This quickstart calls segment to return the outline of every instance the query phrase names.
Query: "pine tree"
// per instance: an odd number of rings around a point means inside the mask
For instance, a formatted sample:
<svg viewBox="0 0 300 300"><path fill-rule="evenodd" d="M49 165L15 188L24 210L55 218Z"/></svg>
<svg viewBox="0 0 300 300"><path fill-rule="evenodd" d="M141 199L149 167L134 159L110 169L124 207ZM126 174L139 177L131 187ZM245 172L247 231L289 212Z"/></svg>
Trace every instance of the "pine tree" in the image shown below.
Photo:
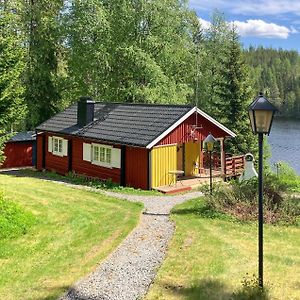
<svg viewBox="0 0 300 300"><path fill-rule="evenodd" d="M200 67L202 76L199 85L199 90L200 97L204 99L201 101L203 109L207 111L208 113L221 122L226 121L226 113L224 116L223 109L224 104L223 99L223 87L225 83L225 79L222 73L227 56L227 46L229 29L223 15L218 12L215 12L212 19L211 26L204 37L204 48L202 52L201 66Z"/></svg>
<svg viewBox="0 0 300 300"><path fill-rule="evenodd" d="M244 59L238 35L234 26L232 25L229 32L229 39L227 45L227 54L225 63L222 72L222 76L225 80L222 90L223 110L223 114L226 115L226 120L224 124L233 130L237 135L237 137L227 143L227 150L232 153L245 153L250 152L255 153L257 149L255 136L252 134L249 122L248 113L248 107L253 99L254 95L249 76L249 71Z"/></svg>
<svg viewBox="0 0 300 300"><path fill-rule="evenodd" d="M1 12L0 24L0 95L0 163L3 158L3 153L2 151L4 142L6 141L10 132L20 129L20 127L26 112L26 106L24 102L24 88L21 80L24 69L24 56L25 52L22 46L22 37L18 29L20 22L17 14L19 7L17 1L2 1L0 4L0 14Z"/></svg>
<svg viewBox="0 0 300 300"><path fill-rule="evenodd" d="M27 39L28 51L26 66L26 72L25 81L26 89L25 98L28 106L27 127L32 128L50 117L58 111L60 107L60 93L58 89L58 83L59 79L58 68L59 44L59 15L62 8L62 0L56 0L51 1L45 0L26 0L24 8L24 28Z"/></svg>
<svg viewBox="0 0 300 300"><path fill-rule="evenodd" d="M233 154L237 153L256 152L256 146L255 139L251 132L247 110L249 105L253 99L254 94L251 87L252 83L249 77L249 71L246 65L243 57L239 38L234 27L230 25L225 21L224 16L217 12L214 13L211 27L208 32L204 34L200 68L201 72L199 83L199 97L202 97L201 106L204 110L237 134L237 137L225 143L227 152Z"/></svg>

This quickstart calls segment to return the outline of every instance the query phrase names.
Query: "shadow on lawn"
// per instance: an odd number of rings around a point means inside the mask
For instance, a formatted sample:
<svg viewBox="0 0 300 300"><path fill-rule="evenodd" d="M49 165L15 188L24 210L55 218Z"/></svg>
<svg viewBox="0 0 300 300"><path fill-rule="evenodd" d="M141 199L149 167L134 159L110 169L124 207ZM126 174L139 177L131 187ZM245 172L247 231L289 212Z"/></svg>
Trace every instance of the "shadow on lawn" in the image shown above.
<svg viewBox="0 0 300 300"><path fill-rule="evenodd" d="M195 203L194 207L186 208L175 208L172 210L172 214L179 215L186 215L190 214L199 216L204 218L215 219L224 219L228 220L233 218L228 215L220 212L219 212L210 207L205 203L202 201L198 203Z"/></svg>
<svg viewBox="0 0 300 300"><path fill-rule="evenodd" d="M256 286L244 286L240 289L234 292L230 291L229 287L221 281L213 279L204 279L199 281L191 287L176 286L171 284L164 284L164 289L168 290L170 294L181 296L186 299L193 300L269 300L270 298L267 288L263 292Z"/></svg>

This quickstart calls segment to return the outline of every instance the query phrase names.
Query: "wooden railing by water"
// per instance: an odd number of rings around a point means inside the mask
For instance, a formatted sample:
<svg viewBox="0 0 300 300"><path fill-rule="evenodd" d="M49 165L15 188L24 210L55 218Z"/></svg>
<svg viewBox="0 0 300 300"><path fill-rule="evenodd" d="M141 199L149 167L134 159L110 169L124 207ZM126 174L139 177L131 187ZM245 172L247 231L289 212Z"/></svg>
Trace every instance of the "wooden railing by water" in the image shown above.
<svg viewBox="0 0 300 300"><path fill-rule="evenodd" d="M231 177L235 177L241 175L244 169L244 155L238 155L240 156L236 156L226 157L225 162L225 176L226 178Z"/></svg>

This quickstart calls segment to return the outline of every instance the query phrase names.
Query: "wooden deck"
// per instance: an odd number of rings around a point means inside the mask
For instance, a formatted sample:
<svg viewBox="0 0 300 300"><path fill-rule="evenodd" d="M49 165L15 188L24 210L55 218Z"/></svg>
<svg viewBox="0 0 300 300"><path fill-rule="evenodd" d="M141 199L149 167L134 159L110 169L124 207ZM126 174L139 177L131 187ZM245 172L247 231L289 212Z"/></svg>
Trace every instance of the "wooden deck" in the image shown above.
<svg viewBox="0 0 300 300"><path fill-rule="evenodd" d="M209 170L206 170L206 174L203 174L191 177L183 177L175 182L177 183L172 183L171 185L163 186L155 188L155 190L159 191L166 194L171 194L189 191L190 190L199 188L201 185L205 184L209 184L210 179L208 173L209 175ZM221 174L221 173L222 172L213 170L212 172L213 174L213 182L219 182L223 180Z"/></svg>
<svg viewBox="0 0 300 300"><path fill-rule="evenodd" d="M209 170L207 167L201 170L201 175L190 177L183 177L179 179L171 184L166 186L162 186L155 188L157 190L163 193L170 194L184 192L190 190L195 189L204 184L209 184L210 179L209 176ZM221 171L220 162L215 159L214 160L213 168L212 172L213 176L213 182L225 180L232 178L235 178L241 175L244 169L244 155L239 155L237 156L227 156L225 159L225 166L223 175Z"/></svg>

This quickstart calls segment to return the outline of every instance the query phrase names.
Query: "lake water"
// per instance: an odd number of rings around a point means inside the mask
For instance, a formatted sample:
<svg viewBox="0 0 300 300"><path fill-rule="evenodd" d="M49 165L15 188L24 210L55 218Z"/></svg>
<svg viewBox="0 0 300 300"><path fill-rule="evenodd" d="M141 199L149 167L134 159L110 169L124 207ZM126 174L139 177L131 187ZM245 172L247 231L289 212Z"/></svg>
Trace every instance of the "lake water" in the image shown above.
<svg viewBox="0 0 300 300"><path fill-rule="evenodd" d="M272 155L270 160L271 164L280 161L284 161L294 168L294 169L300 176L300 120L292 120L282 119L274 119L270 135L268 139L271 149Z"/></svg>

